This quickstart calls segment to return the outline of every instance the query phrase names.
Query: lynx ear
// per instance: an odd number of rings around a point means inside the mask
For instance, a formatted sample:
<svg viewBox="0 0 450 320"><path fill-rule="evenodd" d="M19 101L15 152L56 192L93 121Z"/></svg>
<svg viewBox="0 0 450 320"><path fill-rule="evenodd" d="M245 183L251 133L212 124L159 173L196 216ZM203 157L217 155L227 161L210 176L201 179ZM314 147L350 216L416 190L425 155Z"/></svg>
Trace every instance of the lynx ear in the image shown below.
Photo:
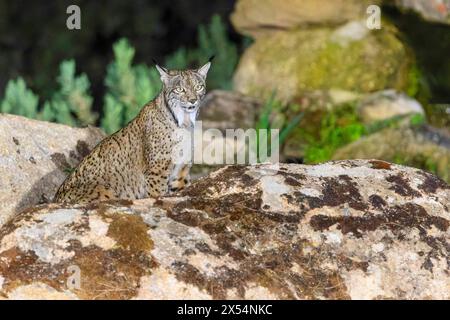
<svg viewBox="0 0 450 320"><path fill-rule="evenodd" d="M159 64L153 59L154 64L155 62L155 66L160 75L161 80L165 83L169 78L170 77L167 69L163 67L159 66Z"/></svg>
<svg viewBox="0 0 450 320"><path fill-rule="evenodd" d="M212 57L207 63L197 70L197 73L203 77L205 80L206 78L206 77L211 65L211 63Z"/></svg>

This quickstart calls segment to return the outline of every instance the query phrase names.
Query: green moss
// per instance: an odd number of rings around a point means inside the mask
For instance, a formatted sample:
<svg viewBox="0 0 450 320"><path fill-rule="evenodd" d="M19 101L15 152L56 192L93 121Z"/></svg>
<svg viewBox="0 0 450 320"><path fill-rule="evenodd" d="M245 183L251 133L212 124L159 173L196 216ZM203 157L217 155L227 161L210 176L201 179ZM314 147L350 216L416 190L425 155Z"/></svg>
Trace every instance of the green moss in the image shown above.
<svg viewBox="0 0 450 320"><path fill-rule="evenodd" d="M429 123L434 126L444 128L450 128L450 106L447 104L426 104L424 107L427 118Z"/></svg>
<svg viewBox="0 0 450 320"><path fill-rule="evenodd" d="M408 86L406 90L406 92L409 96L414 97L418 94L419 88L420 83L421 73L418 68L417 65L414 64L411 68L408 73Z"/></svg>
<svg viewBox="0 0 450 320"><path fill-rule="evenodd" d="M278 33L259 38L245 53L235 76L235 87L250 95L266 98L275 89L282 100L291 100L306 91L337 89L365 93L390 88L402 91L406 90L408 86L408 72L414 60L406 46L397 38L396 29L386 22L383 29L367 33L362 39L354 41L348 40L341 40L336 34L334 29L323 27L319 28L301 29Z"/></svg>
<svg viewBox="0 0 450 320"><path fill-rule="evenodd" d="M347 104L333 111L329 112L321 119L318 137L304 132L307 142L304 155L304 159L305 163L316 163L330 160L335 151L342 146L357 140L365 134L367 130L357 117L354 104Z"/></svg>

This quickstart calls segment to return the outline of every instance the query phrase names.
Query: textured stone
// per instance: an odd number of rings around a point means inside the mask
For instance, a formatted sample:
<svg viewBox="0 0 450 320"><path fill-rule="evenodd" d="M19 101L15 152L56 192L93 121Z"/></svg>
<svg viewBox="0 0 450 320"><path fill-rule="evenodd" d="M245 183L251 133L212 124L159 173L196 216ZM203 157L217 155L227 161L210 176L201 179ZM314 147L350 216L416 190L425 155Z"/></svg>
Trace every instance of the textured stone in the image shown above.
<svg viewBox="0 0 450 320"><path fill-rule="evenodd" d="M427 126L423 126L419 128L407 128L403 127L395 128L388 128L381 131L360 139L337 150L333 156L334 160L354 158L365 159L375 158L387 161L398 162L400 161L411 166L425 168L436 171L437 175L446 181L450 183L450 137L432 127Z"/></svg>
<svg viewBox="0 0 450 320"><path fill-rule="evenodd" d="M33 120L18 116L5 114L0 114L0 191L0 226L15 213L29 206L48 201L52 199L57 189L66 177L67 171L76 166L105 135L98 129L90 127L84 129L68 127L64 125Z"/></svg>
<svg viewBox="0 0 450 320"><path fill-rule="evenodd" d="M450 233L450 186L424 171L376 160L346 160L311 166L287 164L225 167L197 181L181 194L153 200L107 202L82 206L64 207L54 204L43 205L21 213L0 229L0 296L13 299L41 298L112 299L436 299L450 299ZM79 266L81 287L72 289L66 285L69 266Z"/></svg>
<svg viewBox="0 0 450 320"><path fill-rule="evenodd" d="M419 14L426 20L433 22L437 22L446 24L450 24L450 0L396 0L396 4L401 8L415 11Z"/></svg>
<svg viewBox="0 0 450 320"><path fill-rule="evenodd" d="M231 146L235 145L234 139L226 139L226 129L245 129L254 128L257 121L258 115L261 109L261 103L259 100L245 96L238 92L219 90L213 90L207 94L202 103L198 120L202 122L202 128L205 133L203 136L203 151L214 141L218 141L212 139L220 139L220 143ZM190 176L194 179L204 176L220 167L219 165L194 164L191 169ZM215 131L219 130L222 134L222 137L215 136L214 138L211 136L211 132L205 131L210 129ZM238 143L236 150L244 146Z"/></svg>
<svg viewBox="0 0 450 320"><path fill-rule="evenodd" d="M403 91L407 89L409 85L408 73L412 64L412 60L407 48L397 37L397 32L395 28L386 22L381 30L371 31L366 28L363 21L352 21L336 29L323 27L282 31L260 37L246 50L241 58L234 77L234 88L240 92L253 97L267 99L274 91L281 100L290 101L309 91L337 89L360 93L366 93L391 88Z"/></svg>
<svg viewBox="0 0 450 320"><path fill-rule="evenodd" d="M424 111L420 103L404 94L395 92L395 90L386 90L378 92L369 95L360 101L357 108L358 114L365 123L369 123L382 120L386 120L393 117L411 114L420 114L424 115Z"/></svg>
<svg viewBox="0 0 450 320"><path fill-rule="evenodd" d="M258 116L258 111L261 106L261 102L253 98L247 97L237 92L220 90L213 90L207 94L202 103L198 120L202 121L203 127L205 129L214 128L225 132L226 129L243 128L243 129L254 128L254 126Z"/></svg>
<svg viewBox="0 0 450 320"><path fill-rule="evenodd" d="M238 32L255 37L275 31L280 30L284 30L307 26L337 25L352 20L362 19L367 16L366 11L369 4L376 4L380 1L352 0L285 0L281 1L273 0L238 0L231 18L233 25Z"/></svg>

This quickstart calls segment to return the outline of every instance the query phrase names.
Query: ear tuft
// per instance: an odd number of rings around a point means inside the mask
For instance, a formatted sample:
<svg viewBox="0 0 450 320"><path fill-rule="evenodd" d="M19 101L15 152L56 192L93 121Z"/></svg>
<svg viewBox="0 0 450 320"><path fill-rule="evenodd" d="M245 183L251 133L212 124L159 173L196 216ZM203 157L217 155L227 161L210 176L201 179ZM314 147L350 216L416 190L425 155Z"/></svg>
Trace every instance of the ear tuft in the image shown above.
<svg viewBox="0 0 450 320"><path fill-rule="evenodd" d="M169 74L167 69L163 67L161 67L155 59L152 59L158 72L159 72L161 80L164 82L169 78Z"/></svg>
<svg viewBox="0 0 450 320"><path fill-rule="evenodd" d="M205 80L206 78L206 77L211 65L211 61L208 61L207 63L197 70L197 73L201 75Z"/></svg>

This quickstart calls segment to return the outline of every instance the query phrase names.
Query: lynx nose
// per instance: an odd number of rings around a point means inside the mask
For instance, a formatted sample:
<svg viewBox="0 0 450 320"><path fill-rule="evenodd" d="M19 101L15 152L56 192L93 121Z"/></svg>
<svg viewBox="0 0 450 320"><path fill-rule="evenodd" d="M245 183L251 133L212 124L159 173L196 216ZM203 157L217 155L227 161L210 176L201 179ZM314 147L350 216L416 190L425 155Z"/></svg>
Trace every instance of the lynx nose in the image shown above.
<svg viewBox="0 0 450 320"><path fill-rule="evenodd" d="M191 98L188 100L191 104L195 104L197 100L196 98Z"/></svg>

